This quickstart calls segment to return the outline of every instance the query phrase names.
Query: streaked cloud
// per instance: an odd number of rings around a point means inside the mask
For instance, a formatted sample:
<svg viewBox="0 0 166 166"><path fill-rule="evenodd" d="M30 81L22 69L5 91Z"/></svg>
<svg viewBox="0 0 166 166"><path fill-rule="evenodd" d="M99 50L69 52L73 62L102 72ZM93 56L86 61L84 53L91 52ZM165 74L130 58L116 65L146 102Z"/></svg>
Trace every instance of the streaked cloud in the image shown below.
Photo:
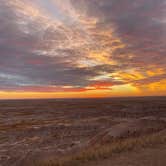
<svg viewBox="0 0 166 166"><path fill-rule="evenodd" d="M137 95L138 91L144 95L159 94L162 88L162 94L166 94L166 89L163 89L166 77L166 0L137 0L133 1L129 0L60 0L38 0L34 1L30 0L0 0L0 7L0 91L27 92L84 92L95 93L91 91L97 90L101 92L105 90L111 95L121 94L122 88L125 88ZM126 90L123 95L127 94Z"/></svg>

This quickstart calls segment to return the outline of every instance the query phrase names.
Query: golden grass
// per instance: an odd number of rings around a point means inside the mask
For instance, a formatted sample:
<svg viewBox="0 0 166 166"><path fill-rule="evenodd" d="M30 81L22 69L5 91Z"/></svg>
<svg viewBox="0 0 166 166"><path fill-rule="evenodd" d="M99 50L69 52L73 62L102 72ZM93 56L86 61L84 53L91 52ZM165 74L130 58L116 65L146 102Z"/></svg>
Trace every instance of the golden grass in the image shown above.
<svg viewBox="0 0 166 166"><path fill-rule="evenodd" d="M35 166L78 166L84 163L86 163L90 161L100 160L109 158L114 154L132 150L140 148L148 147L158 145L156 144L161 144L166 143L166 133L164 132L160 132L160 133L144 136L143 136L136 138L129 138L122 140L117 140L111 143L110 144L97 146L86 149L74 155L71 155L67 157L64 157L58 160L47 161L42 163L42 162L35 164Z"/></svg>

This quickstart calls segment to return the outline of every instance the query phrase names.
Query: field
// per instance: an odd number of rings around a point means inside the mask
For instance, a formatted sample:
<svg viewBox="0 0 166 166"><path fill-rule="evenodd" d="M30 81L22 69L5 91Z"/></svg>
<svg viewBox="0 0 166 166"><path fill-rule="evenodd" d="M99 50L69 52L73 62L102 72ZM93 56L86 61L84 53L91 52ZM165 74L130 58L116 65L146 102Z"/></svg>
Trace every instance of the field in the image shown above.
<svg viewBox="0 0 166 166"><path fill-rule="evenodd" d="M88 163L94 165L101 165L93 162L99 161L100 162L105 159L107 163L103 163L103 166L108 165L109 159L112 155L119 155L123 152L158 146L160 152L160 147L165 147L166 143L166 97L142 97L138 98L134 98L119 98L97 99L78 99L22 100L0 100L0 166L29 166L33 165L40 166L58 166L69 165L73 166L80 165L84 165L88 166Z"/></svg>

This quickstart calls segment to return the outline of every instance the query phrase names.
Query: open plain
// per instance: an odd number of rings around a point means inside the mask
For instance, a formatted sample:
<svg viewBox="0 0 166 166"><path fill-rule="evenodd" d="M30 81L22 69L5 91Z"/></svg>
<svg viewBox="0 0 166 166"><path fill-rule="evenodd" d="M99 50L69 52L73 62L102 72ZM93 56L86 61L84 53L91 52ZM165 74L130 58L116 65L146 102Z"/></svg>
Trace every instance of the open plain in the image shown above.
<svg viewBox="0 0 166 166"><path fill-rule="evenodd" d="M137 160L140 156L135 155L135 150L143 151L149 154L156 146L158 155L160 152L160 146L162 151L161 156L166 155L165 147L166 143L166 97L136 97L132 98L118 98L96 99L61 99L39 100L4 100L0 101L0 166L20 166L43 165L58 165L58 161L63 165L77 165L81 164L86 165L99 165L104 166L109 165L110 157L112 155L121 153L121 161L116 161L118 157L115 157L115 161L111 160L113 166L118 164L118 166L127 166L123 160L127 163L126 158L126 152L123 157L123 151L128 151L133 150L129 156L136 156ZM137 165L141 165L138 159ZM141 150L147 147L146 151ZM165 161L162 157L162 159L158 161ZM110 147L109 151L106 147ZM61 158L65 158L60 161Z"/></svg>

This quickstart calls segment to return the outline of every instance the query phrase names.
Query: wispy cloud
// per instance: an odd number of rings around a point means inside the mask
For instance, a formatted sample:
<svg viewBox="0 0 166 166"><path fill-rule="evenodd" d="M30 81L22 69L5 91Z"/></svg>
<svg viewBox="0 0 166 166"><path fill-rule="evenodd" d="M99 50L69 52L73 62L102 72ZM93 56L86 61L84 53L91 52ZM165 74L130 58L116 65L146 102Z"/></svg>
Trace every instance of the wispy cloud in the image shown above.
<svg viewBox="0 0 166 166"><path fill-rule="evenodd" d="M160 84L166 79L166 46L166 0L137 0L133 1L129 0L63 0L38 0L34 1L18 0L1 0L0 6L0 91L41 91L45 92L50 91L84 91L96 89L101 90L106 89L111 91L115 87L126 85L130 85L144 91L143 85L147 88L151 88L153 83ZM159 89L158 87L155 92L158 93ZM166 87L163 92L166 93Z"/></svg>

